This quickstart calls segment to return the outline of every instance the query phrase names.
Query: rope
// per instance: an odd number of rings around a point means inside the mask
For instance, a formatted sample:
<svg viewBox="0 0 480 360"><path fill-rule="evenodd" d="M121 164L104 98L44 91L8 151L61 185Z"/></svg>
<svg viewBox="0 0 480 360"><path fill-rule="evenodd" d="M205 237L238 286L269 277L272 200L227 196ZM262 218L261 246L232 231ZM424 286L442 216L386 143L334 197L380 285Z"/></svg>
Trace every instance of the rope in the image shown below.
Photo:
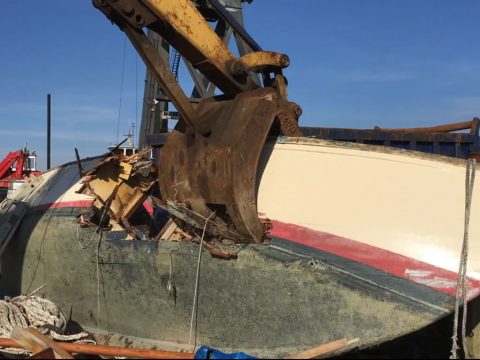
<svg viewBox="0 0 480 360"><path fill-rule="evenodd" d="M10 338L13 330L17 325L23 328L33 327L38 330L43 334L49 336L55 340L60 341L71 341L92 342L90 334L83 332L71 335L65 335L67 327L68 320L61 310L52 301L33 295L23 295L10 299L0 300L0 337ZM24 350L5 348L0 351L13 354L27 354L28 352ZM36 290L40 290L43 286Z"/></svg>
<svg viewBox="0 0 480 360"><path fill-rule="evenodd" d="M457 280L457 285L455 302L454 321L452 338L451 359L459 359L459 349L457 336L458 332L458 328L460 303L461 301L463 307L461 337L465 358L469 358L466 340L467 298L467 278L466 274L467 270L468 252L468 246L469 226L472 197L474 185L476 166L476 159L470 159L467 161L465 185L465 206L464 229L464 234Z"/></svg>
<svg viewBox="0 0 480 360"><path fill-rule="evenodd" d="M197 266L196 278L194 296L194 300L192 308L191 320L190 325L189 344L192 345L193 324L197 314L198 301L197 303L198 293L199 277L200 271L201 257L204 237L207 225L210 219L216 212L212 212L205 221L200 243L199 250ZM194 349L196 346L196 335L195 340ZM196 332L196 325L195 330Z"/></svg>

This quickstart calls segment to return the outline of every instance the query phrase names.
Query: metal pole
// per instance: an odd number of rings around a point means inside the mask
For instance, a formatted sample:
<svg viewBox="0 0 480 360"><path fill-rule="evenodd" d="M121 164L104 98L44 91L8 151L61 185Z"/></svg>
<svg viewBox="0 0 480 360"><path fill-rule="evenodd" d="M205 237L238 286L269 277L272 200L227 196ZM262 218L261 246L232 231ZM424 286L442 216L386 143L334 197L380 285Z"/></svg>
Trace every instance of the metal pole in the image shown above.
<svg viewBox="0 0 480 360"><path fill-rule="evenodd" d="M48 94L47 97L47 170L49 170L51 166L51 94Z"/></svg>

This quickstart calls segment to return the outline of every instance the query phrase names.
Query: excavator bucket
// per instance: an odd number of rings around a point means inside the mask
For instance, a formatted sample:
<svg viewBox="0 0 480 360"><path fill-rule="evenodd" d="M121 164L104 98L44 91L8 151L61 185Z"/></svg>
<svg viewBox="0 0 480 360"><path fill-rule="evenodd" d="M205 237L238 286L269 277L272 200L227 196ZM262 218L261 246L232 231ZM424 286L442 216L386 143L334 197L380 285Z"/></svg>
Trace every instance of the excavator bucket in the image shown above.
<svg viewBox="0 0 480 360"><path fill-rule="evenodd" d="M218 214L215 219L220 229L236 230L239 234L235 240L246 242L252 241L259 242L263 239L264 231L258 219L256 197L256 183L258 162L268 134L279 114L286 111L286 105L275 90L266 88L238 94L233 100L225 100L214 98L204 100L197 106L198 122L205 133L200 134L181 124L170 134L167 142L160 152L157 165L160 170L159 177L161 193L164 198L185 204L194 211L206 217L216 210Z"/></svg>

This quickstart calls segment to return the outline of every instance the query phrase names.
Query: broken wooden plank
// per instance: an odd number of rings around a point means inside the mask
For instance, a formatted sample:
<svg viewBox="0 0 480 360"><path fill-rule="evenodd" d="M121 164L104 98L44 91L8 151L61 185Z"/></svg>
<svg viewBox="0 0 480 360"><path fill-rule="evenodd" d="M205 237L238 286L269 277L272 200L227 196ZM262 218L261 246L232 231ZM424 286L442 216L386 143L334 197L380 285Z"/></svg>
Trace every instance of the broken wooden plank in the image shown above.
<svg viewBox="0 0 480 360"><path fill-rule="evenodd" d="M236 241L242 241L243 237L234 231L230 230L227 226L218 224L214 221L210 221L206 222L206 218L185 207L178 203L168 200L166 205L161 202L162 201L152 196L150 196L155 205L163 209L173 216L198 229L203 229L206 225L206 232L218 236Z"/></svg>
<svg viewBox="0 0 480 360"><path fill-rule="evenodd" d="M121 170L118 176L122 179L124 180L128 180L129 179L132 172L132 170L133 166L130 164L126 162L120 162L119 167L120 165Z"/></svg>
<svg viewBox="0 0 480 360"><path fill-rule="evenodd" d="M353 340L349 341L345 338L338 340L328 343L322 345L305 351L290 355L285 359L312 359L327 355L337 351L346 347L358 341L358 339Z"/></svg>
<svg viewBox="0 0 480 360"><path fill-rule="evenodd" d="M128 219L145 199L149 192L156 182L156 174L152 167L144 174L132 173L133 165L113 157L100 162L95 168L94 172L90 171L82 180L90 187L88 189L84 189L83 193L96 196L95 207L101 211L102 205L115 193L110 209L110 213L116 222L120 223L122 219Z"/></svg>
<svg viewBox="0 0 480 360"><path fill-rule="evenodd" d="M157 240L168 240L178 227L178 225L170 218L167 222L163 227L156 237Z"/></svg>
<svg viewBox="0 0 480 360"><path fill-rule="evenodd" d="M56 359L54 351L50 348L49 348L36 353L29 357L29 359Z"/></svg>
<svg viewBox="0 0 480 360"><path fill-rule="evenodd" d="M234 253L231 253L217 247L211 245L205 242L202 242L203 247L209 252L211 256L222 259L226 260L230 260L237 259L238 255Z"/></svg>
<svg viewBox="0 0 480 360"><path fill-rule="evenodd" d="M17 325L13 330L11 335L11 339L15 341L19 344L26 350L35 354L40 353L44 350L52 349L57 359L74 359L69 353L58 346L54 341L42 334L38 331L32 328L23 328Z"/></svg>

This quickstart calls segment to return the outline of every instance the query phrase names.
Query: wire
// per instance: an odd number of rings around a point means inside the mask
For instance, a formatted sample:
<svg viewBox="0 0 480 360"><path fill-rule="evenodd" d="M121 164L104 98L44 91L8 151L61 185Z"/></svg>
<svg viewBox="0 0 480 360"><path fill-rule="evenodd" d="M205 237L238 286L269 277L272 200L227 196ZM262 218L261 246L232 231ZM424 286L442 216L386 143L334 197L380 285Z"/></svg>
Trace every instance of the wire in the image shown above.
<svg viewBox="0 0 480 360"><path fill-rule="evenodd" d="M195 287L194 296L194 300L192 308L191 322L190 325L189 344L192 345L193 324L198 315L197 309L198 305L198 300L197 302L198 294L198 290L200 270L201 258L204 237L207 225L210 219L215 213L214 210L208 217L205 221L199 248L198 260L197 267ZM194 349L196 346L196 334L195 338ZM195 325L195 334L197 329Z"/></svg>
<svg viewBox="0 0 480 360"><path fill-rule="evenodd" d="M454 322L452 340L451 354L450 359L459 359L459 347L457 342L460 302L462 301L463 310L462 315L462 320L461 337L463 350L465 358L469 358L468 350L466 340L467 297L468 296L467 287L467 272L468 252L469 228L471 204L476 170L476 159L469 159L467 162L465 184L465 207L464 230L464 235L457 279L457 286L455 299Z"/></svg>
<svg viewBox="0 0 480 360"><path fill-rule="evenodd" d="M137 133L138 131L138 54L136 54L135 61L135 127ZM134 130L133 139L134 139L133 143L135 144L135 132ZM137 141L138 143L138 138Z"/></svg>
<svg viewBox="0 0 480 360"><path fill-rule="evenodd" d="M126 50L127 39L125 34L124 42L123 55L122 71L120 89L119 107L118 111L117 128L116 140L116 144L118 144L119 138L119 131L120 125L121 111L123 96L123 89L125 70Z"/></svg>

